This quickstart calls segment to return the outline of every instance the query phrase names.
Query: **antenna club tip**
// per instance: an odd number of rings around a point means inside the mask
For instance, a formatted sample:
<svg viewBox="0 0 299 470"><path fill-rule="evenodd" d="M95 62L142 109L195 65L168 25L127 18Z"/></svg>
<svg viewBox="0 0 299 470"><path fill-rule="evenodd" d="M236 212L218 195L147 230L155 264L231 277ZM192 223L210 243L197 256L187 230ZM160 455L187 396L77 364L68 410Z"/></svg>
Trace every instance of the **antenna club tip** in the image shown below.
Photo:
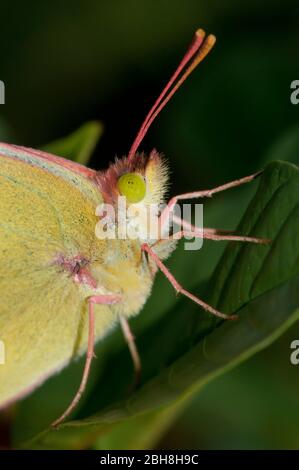
<svg viewBox="0 0 299 470"><path fill-rule="evenodd" d="M195 34L198 38L202 38L202 39L204 38L206 34L204 30L200 28L198 29L197 30Z"/></svg>
<svg viewBox="0 0 299 470"><path fill-rule="evenodd" d="M216 42L216 36L212 34L211 34L207 37L207 41L211 48L212 47L213 47Z"/></svg>

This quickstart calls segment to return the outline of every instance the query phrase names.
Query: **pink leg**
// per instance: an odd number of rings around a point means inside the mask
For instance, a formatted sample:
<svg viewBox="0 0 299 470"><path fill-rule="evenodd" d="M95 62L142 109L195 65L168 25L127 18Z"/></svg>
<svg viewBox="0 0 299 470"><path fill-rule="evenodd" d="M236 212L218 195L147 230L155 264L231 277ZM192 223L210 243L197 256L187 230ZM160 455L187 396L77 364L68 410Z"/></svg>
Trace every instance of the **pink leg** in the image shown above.
<svg viewBox="0 0 299 470"><path fill-rule="evenodd" d="M63 414L56 420L52 424L53 427L57 427L59 425L70 415L77 405L81 397L84 392L87 382L90 370L92 359L94 355L94 304L98 304L109 305L114 304L120 301L121 297L118 295L101 295L97 296L93 296L88 299L89 313L89 327L88 344L85 364L83 374L79 388L77 392L69 406Z"/></svg>
<svg viewBox="0 0 299 470"><path fill-rule="evenodd" d="M230 182L212 189L200 191L190 192L175 196L172 198L170 200L160 216L160 224L163 230L165 225L168 220L169 216L177 202L181 200L194 199L196 198L211 197L215 194L234 187L250 182L262 173L259 172L252 175L236 180Z"/></svg>
<svg viewBox="0 0 299 470"><path fill-rule="evenodd" d="M235 241L248 242L260 244L266 244L272 241L269 239L262 239L254 237L231 235L234 232L230 231L220 230L210 228L206 228L200 229L189 223L189 222L174 215L172 220L179 225L186 229L186 230L181 231L174 233L172 237L175 239L180 239L186 236L191 236L219 241L220 240L230 240Z"/></svg>
<svg viewBox="0 0 299 470"><path fill-rule="evenodd" d="M124 337L128 345L129 349L132 359L134 367L135 373L134 386L135 386L139 383L140 379L141 371L141 362L139 354L135 343L135 339L130 328L128 321L124 316L120 316L120 322Z"/></svg>
<svg viewBox="0 0 299 470"><path fill-rule="evenodd" d="M202 230L184 219L182 219L174 214L173 215L172 219L174 223L175 223L180 227L187 230L195 232L197 231L199 232ZM212 228L209 228L205 227L204 229L206 233L220 234L229 233L233 233L233 231L225 230L220 230Z"/></svg>
<svg viewBox="0 0 299 470"><path fill-rule="evenodd" d="M222 235L208 231L204 229L202 231L197 233L193 231L180 231L175 233L171 238L179 240L185 237L193 237L213 240L218 241L230 241L228 240L235 241L248 242L260 244L265 244L270 242L270 240L251 237L242 236L228 235Z"/></svg>
<svg viewBox="0 0 299 470"><path fill-rule="evenodd" d="M177 292L182 294L189 298L199 305L207 311L218 317L225 319L234 319L238 316L234 315L227 315L221 312L220 312L191 293L183 288L176 280L163 263L157 255L151 248L148 244L144 243L142 246L142 250L148 253L148 254L155 262L158 267L163 273Z"/></svg>
<svg viewBox="0 0 299 470"><path fill-rule="evenodd" d="M218 234L218 235L225 234L232 234L235 232L232 230L224 230L212 228L209 228L205 227L204 229L205 233ZM191 231L193 231L195 230L191 228Z"/></svg>

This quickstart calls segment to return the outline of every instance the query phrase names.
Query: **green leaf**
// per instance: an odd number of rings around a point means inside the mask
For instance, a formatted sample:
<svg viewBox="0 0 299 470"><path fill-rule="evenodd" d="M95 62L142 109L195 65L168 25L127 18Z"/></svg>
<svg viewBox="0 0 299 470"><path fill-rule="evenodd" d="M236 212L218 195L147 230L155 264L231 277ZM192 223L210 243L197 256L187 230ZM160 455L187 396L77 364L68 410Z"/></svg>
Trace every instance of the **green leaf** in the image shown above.
<svg viewBox="0 0 299 470"><path fill-rule="evenodd" d="M101 135L103 131L102 125L99 122L91 121L86 123L74 132L67 136L43 146L43 150L56 155L67 158L83 165L87 165Z"/></svg>
<svg viewBox="0 0 299 470"><path fill-rule="evenodd" d="M249 206L238 229L239 233L243 233L263 238L271 239L271 243L266 246L254 246L254 244L233 244L224 254L219 264L215 275L211 282L213 286L213 292L210 298L211 302L219 308L227 312L231 311L235 312L253 298L292 278L298 272L299 242L298 234L299 222L299 169L294 165L282 162L275 162L269 164L262 178L261 184L254 199Z"/></svg>
<svg viewBox="0 0 299 470"><path fill-rule="evenodd" d="M98 352L102 355L92 388L79 414L81 418L64 424L56 431L47 429L19 446L34 448L83 448L91 445L98 438L97 448L106 444L115 449L121 435L126 435L125 445L129 448L153 442L150 430L161 411L171 420L172 413L170 407L183 406L186 400L205 384L271 343L299 318L299 241L298 237L299 223L299 170L296 166L283 162L269 163L261 178L257 193L249 205L237 232L272 239L270 245L237 244L229 243L209 284L208 300L226 312L238 312L240 318L236 321L221 321L199 310L197 306L183 298L160 315L154 323L145 323L144 329L140 328L137 344L141 353L143 368L143 379L139 388L129 396L127 391L132 376L129 355L121 340L119 332L106 339L99 347ZM149 434L147 440L140 443L137 432L143 425ZM154 301L155 293L149 303Z"/></svg>
<svg viewBox="0 0 299 470"><path fill-rule="evenodd" d="M151 448L159 439L181 411L182 407L175 403L174 405L163 409L135 416L123 421L118 425L113 428L113 432L103 434L97 441L96 445L94 445L94 449L130 449L134 450Z"/></svg>

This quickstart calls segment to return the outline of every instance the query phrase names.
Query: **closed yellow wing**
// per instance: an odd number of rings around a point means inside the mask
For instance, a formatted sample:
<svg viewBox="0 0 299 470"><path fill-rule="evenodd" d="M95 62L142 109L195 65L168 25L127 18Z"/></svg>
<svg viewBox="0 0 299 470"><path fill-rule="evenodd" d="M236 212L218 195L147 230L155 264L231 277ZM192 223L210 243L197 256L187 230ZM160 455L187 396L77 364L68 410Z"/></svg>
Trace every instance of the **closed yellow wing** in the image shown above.
<svg viewBox="0 0 299 470"><path fill-rule="evenodd" d="M79 166L69 167L54 160L35 155L29 150L0 144L0 339L5 345L5 364L0 366L0 406L3 406L27 393L50 375L62 368L77 353L85 349L87 341L87 291L75 284L71 275L56 262L60 255L71 258L79 254L89 259L94 259L103 248L103 243L95 237L95 226L98 220L95 214L95 208L101 201L101 194L93 183L88 177L92 175L92 171ZM113 324L115 320L115 316L110 308L105 306L97 306L96 325L96 338L102 337Z"/></svg>

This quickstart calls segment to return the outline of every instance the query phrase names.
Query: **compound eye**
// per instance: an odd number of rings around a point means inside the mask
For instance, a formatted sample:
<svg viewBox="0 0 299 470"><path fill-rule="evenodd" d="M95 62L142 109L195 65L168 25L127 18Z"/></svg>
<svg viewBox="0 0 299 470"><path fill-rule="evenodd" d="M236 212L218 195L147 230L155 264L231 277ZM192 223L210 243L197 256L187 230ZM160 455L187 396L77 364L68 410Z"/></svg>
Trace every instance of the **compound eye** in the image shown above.
<svg viewBox="0 0 299 470"><path fill-rule="evenodd" d="M143 200L145 196L146 192L146 184L143 178L140 174L136 173L126 173L121 176L118 180L117 185L119 191L121 195L125 196L129 203L137 203Z"/></svg>

